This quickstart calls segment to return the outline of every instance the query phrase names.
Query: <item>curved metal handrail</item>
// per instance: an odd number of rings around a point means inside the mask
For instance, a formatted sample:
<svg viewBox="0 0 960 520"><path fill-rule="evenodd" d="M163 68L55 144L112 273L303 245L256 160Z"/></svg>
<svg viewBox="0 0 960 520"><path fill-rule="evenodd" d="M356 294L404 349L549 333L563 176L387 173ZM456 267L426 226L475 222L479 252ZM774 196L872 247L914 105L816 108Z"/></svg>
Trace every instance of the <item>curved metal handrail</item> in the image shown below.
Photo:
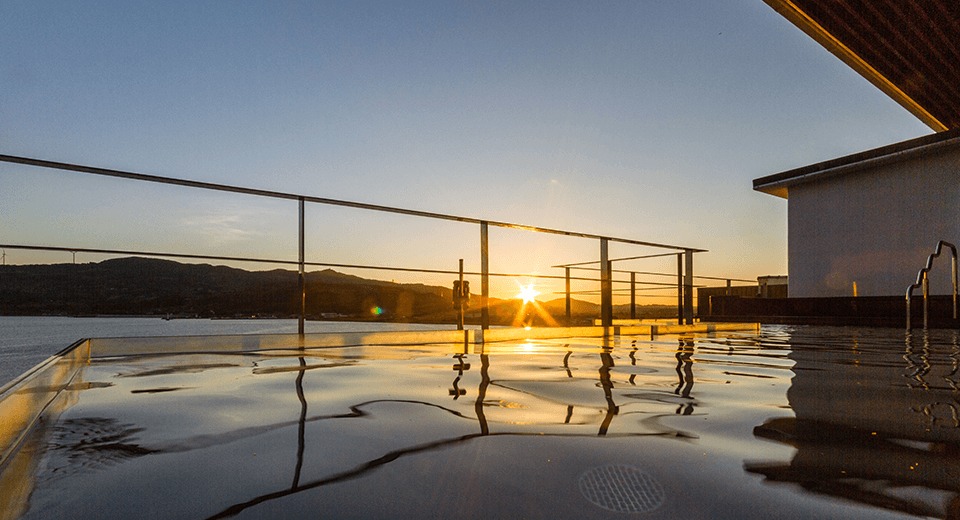
<svg viewBox="0 0 960 520"><path fill-rule="evenodd" d="M916 282L908 287L905 294L906 304L906 331L911 330L911 299L913 295L913 290L917 288L922 288L923 304L923 328L928 329L928 302L929 288L928 273L932 268L933 260L941 255L943 247L946 246L950 248L952 255L952 283L953 319L956 320L958 313L957 309L958 289L958 269L957 265L958 259L957 247L952 243L941 240L937 244L935 251L928 256L925 267L921 268L918 273Z"/></svg>

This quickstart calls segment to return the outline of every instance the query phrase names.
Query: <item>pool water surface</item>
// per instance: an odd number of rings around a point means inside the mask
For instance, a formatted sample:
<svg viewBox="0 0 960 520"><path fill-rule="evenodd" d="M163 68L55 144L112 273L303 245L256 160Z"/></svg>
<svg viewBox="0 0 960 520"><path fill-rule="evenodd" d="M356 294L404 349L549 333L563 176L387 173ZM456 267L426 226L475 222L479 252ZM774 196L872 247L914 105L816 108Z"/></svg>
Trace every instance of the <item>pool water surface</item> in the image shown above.
<svg viewBox="0 0 960 520"><path fill-rule="evenodd" d="M764 326L758 333L520 341L478 345L375 346L149 355L91 355L0 469L1 518L644 518L957 518L960 513L960 409L958 401L960 342L955 331L906 334L887 329Z"/></svg>

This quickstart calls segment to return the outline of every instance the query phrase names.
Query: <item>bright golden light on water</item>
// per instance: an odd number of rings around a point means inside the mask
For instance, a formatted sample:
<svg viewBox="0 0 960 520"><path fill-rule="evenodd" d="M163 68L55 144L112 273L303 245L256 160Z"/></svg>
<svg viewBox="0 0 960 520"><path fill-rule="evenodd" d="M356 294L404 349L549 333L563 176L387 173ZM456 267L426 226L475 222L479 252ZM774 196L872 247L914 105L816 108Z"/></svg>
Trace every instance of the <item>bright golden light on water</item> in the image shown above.
<svg viewBox="0 0 960 520"><path fill-rule="evenodd" d="M532 283L525 286L520 286L520 291L516 298L522 299L524 304L530 303L535 301L536 296L540 295L540 292L535 289Z"/></svg>

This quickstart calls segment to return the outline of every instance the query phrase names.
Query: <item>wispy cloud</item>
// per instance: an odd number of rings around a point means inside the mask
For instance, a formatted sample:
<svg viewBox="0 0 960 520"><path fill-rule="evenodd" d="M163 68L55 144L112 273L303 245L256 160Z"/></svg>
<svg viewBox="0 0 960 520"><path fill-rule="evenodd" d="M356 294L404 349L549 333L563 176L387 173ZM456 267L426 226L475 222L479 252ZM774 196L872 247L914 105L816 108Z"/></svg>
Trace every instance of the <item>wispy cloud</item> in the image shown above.
<svg viewBox="0 0 960 520"><path fill-rule="evenodd" d="M181 225L191 230L212 244L217 245L251 241L264 236L263 231L251 228L251 222L255 221L252 215L213 213L202 215L192 215L181 219Z"/></svg>

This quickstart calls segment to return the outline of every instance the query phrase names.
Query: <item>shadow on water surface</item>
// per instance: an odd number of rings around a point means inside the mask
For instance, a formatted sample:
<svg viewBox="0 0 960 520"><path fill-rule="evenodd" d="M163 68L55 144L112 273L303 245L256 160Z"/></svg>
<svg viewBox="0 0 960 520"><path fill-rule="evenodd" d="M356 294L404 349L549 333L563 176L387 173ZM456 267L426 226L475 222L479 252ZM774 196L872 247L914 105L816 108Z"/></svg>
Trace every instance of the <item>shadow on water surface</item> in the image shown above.
<svg viewBox="0 0 960 520"><path fill-rule="evenodd" d="M890 342L891 332L881 338L872 332L843 342L825 341L801 329L791 339L793 346L789 353L795 375L787 395L794 418L775 417L754 428L754 436L795 447L795 453L790 461L747 462L744 470L764 476L768 482L795 484L810 492L849 500L911 515L955 519L960 518L960 419L957 386L960 375L960 348L956 331L908 332L902 343Z"/></svg>

